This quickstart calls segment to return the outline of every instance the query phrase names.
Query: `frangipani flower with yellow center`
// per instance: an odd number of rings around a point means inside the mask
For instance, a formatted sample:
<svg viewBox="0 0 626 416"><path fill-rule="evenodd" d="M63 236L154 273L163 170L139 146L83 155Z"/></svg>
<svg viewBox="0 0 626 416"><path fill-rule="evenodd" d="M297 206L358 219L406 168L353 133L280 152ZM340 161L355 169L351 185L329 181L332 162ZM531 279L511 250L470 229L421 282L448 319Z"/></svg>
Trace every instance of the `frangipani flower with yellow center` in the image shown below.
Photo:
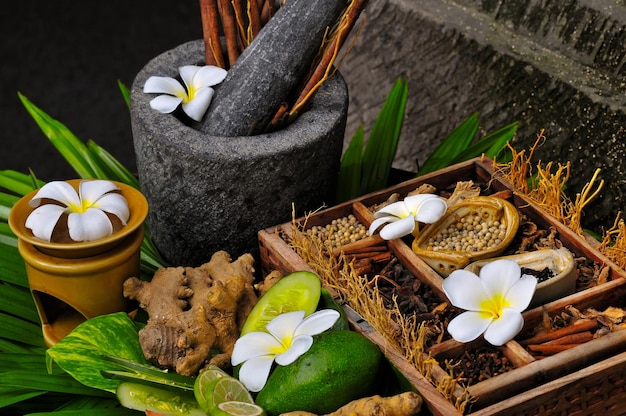
<svg viewBox="0 0 626 416"><path fill-rule="evenodd" d="M445 213L447 209L447 205L445 201L436 195L432 194L418 194L406 197L403 201L399 201L388 205L377 211L374 215L375 219L370 226L369 233L371 236L381 225L386 224L380 231L380 236L386 240L390 240L403 237L418 231L417 223L433 223L440 219Z"/></svg>
<svg viewBox="0 0 626 416"><path fill-rule="evenodd" d="M284 313L276 317L266 325L267 332L251 332L244 335L236 341L231 358L232 365L236 366L243 363L239 371L239 379L251 392L258 392L263 388L269 376L273 363L285 366L292 363L303 354L309 350L313 343L313 336L321 333L331 328L339 317L339 313L331 309L326 309L315 312L304 319L305 311L297 311Z"/></svg>
<svg viewBox="0 0 626 416"><path fill-rule="evenodd" d="M179 68L179 72L185 86L181 85L179 81L171 77L151 76L144 85L143 93L157 93L161 94L150 101L150 106L154 109L163 113L172 113L182 102L182 109L189 117L196 121L200 121L208 109L215 91L212 87L222 82L227 75L227 71L219 67L209 65L205 66L188 65Z"/></svg>
<svg viewBox="0 0 626 416"><path fill-rule="evenodd" d="M480 277L473 273L466 270L455 270L443 281L443 289L453 306L467 310L448 323L448 331L454 339L460 342L469 342L484 334L485 340L495 346L501 346L515 337L521 330L524 324L522 313L528 306L534 294L538 279L529 275L521 275L521 270L518 264L511 260L497 260L484 265L480 271Z"/></svg>
<svg viewBox="0 0 626 416"><path fill-rule="evenodd" d="M91 241L100 239L111 235L114 230L113 223L109 215L114 216L121 225L126 225L130 215L127 201L119 192L119 186L107 180L85 180L80 182L78 194L69 183L62 181L52 181L43 186L30 201L29 205L36 209L27 217L25 226L31 230L34 236L47 242L52 241L55 228L63 216L67 216L67 227L71 241Z"/></svg>

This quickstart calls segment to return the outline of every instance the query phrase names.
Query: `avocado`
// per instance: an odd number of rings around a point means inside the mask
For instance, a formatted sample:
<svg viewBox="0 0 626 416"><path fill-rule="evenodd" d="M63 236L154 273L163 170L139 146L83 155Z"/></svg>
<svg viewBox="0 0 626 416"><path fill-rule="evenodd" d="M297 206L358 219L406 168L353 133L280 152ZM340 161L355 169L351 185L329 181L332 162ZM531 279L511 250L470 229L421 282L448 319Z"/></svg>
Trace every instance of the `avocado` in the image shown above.
<svg viewBox="0 0 626 416"><path fill-rule="evenodd" d="M278 415L285 412L298 410L311 412L317 414L327 414L355 399L376 394L379 387L380 376L385 360L378 346L361 334L350 330L333 330L314 336L314 343L309 350L295 361L287 366L277 366L270 375L264 388L258 393L255 402L264 409L269 416Z"/></svg>

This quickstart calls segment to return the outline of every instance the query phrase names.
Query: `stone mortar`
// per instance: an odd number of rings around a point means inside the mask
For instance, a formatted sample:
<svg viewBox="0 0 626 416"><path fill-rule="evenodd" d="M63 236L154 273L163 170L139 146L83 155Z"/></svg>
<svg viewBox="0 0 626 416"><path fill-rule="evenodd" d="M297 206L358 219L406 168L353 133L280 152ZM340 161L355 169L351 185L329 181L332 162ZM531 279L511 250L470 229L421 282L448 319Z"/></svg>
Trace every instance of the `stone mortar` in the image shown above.
<svg viewBox="0 0 626 416"><path fill-rule="evenodd" d="M327 81L314 98L309 109L298 117L292 124L277 132L248 137L221 137L211 136L185 124L172 114L162 114L152 109L148 103L156 95L143 93L142 88L148 77L154 75L175 77L179 66L187 64L202 64L204 59L204 43L199 40L181 45L154 58L136 76L131 89L131 121L141 189L151 206L148 221L153 240L167 261L174 265L195 266L207 261L215 251L226 250L233 256L258 252L257 234L259 230L292 220L292 203L297 215L333 203L347 115L348 93L345 82L339 74Z"/></svg>

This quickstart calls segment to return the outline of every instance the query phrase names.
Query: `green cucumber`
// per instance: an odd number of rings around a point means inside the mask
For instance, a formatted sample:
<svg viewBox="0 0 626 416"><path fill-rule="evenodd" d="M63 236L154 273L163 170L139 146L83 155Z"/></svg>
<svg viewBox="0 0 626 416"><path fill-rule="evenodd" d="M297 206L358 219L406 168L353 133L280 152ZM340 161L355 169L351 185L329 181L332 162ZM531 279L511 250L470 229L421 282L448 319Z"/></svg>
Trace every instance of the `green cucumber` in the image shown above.
<svg viewBox="0 0 626 416"><path fill-rule="evenodd" d="M321 283L319 278L316 274L306 271L298 271L287 275L276 282L264 295L260 297L247 318L241 332L241 335L251 332L262 331L266 331L266 325L274 318L282 313L304 310L306 316L312 314L317 308L321 294Z"/></svg>

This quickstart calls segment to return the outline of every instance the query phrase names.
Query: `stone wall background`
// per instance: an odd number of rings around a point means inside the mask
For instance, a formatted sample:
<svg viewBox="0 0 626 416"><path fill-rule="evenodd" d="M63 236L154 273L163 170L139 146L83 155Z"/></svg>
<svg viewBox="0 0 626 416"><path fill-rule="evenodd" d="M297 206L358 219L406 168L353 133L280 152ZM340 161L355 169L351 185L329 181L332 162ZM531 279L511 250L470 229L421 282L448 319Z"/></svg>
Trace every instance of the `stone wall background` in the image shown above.
<svg viewBox="0 0 626 416"><path fill-rule="evenodd" d="M568 191L573 199L598 167L606 183L600 196L586 209L583 225L597 231L601 226L610 226L626 200L623 162L625 153L625 113L626 7L623 1L596 0L562 1L534 0L370 0L365 13L366 22L341 70L349 85L351 98L347 140L362 122L369 131L395 78L401 75L409 80L409 95L406 118L395 164L397 168L413 171L457 125L473 112L478 110L484 132L490 132L513 121L519 121L519 130L512 146L518 150L529 148L543 129L546 139L536 153L537 161L573 162Z"/></svg>
<svg viewBox="0 0 626 416"><path fill-rule="evenodd" d="M405 76L409 81L409 99L405 123L395 166L413 172L451 130L475 110L480 114L482 127L487 133L516 120L521 124L513 146L519 151L532 145L542 128L546 139L537 154L542 161L573 162L568 192L575 195L599 167L606 184L599 198L585 210L584 226L597 230L604 225L610 225L626 200L626 184L624 180L625 122L626 3L622 0L370 0L364 15L366 22L341 70L349 85L351 101L346 143L362 122L368 131L396 77ZM2 65L0 69L0 169L33 170L44 180L67 178L74 174L47 141L16 97L19 90L38 106L67 125L82 140L93 139L132 169L135 168L129 117L116 84L119 79L129 86L136 74L153 56L184 42L202 37L197 0L168 1L164 0L112 0L98 3L64 0L49 2L23 0L6 4L0 17Z"/></svg>

